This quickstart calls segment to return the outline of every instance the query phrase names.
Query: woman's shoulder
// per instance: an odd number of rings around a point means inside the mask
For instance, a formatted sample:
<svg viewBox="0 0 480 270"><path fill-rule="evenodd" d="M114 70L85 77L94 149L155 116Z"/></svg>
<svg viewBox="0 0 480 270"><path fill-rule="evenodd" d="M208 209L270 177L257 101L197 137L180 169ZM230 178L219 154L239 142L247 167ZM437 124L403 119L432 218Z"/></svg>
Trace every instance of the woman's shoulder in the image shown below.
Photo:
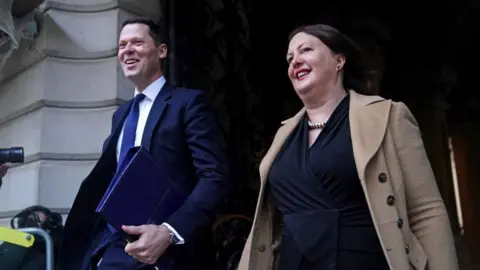
<svg viewBox="0 0 480 270"><path fill-rule="evenodd" d="M349 90L350 100L351 100L351 104L358 105L362 105L366 106L377 103L382 102L387 102L392 101L379 95L367 95L359 93L353 90Z"/></svg>
<svg viewBox="0 0 480 270"><path fill-rule="evenodd" d="M408 108L405 104L405 103L401 101L397 101L387 98L384 97L380 95L370 95L362 94L358 93L353 90L349 90L350 95L353 100L359 103L361 103L365 105L370 105L370 104L386 102L391 103L393 108L401 110L408 110Z"/></svg>
<svg viewBox="0 0 480 270"><path fill-rule="evenodd" d="M392 107L391 111L390 116L391 119L395 119L392 121L398 124L401 123L407 123L412 124L416 126L418 126L417 120L409 108L404 102L398 101L392 101Z"/></svg>
<svg viewBox="0 0 480 270"><path fill-rule="evenodd" d="M410 110L405 103L401 101L397 101L384 97L380 95L368 95L360 94L352 91L350 92L353 102L351 103L367 106L375 104L387 104L390 106L393 116L401 115L405 116L411 114Z"/></svg>

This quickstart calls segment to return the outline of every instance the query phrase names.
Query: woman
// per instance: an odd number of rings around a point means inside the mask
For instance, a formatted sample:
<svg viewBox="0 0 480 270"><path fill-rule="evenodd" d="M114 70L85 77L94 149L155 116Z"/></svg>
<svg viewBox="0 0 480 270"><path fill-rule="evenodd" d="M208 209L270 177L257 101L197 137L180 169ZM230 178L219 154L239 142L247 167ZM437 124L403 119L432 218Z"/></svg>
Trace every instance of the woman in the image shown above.
<svg viewBox="0 0 480 270"><path fill-rule="evenodd" d="M289 77L294 89L304 105L303 109L293 117L283 122L260 166L261 187L252 229L244 249L239 270L262 270L272 269L289 270L404 270L413 269L454 270L458 268L453 238L445 206L441 198L427 157L416 121L405 105L375 96L361 95L369 90L369 73L362 63L360 54L355 44L334 28L324 25L311 25L298 28L291 33L287 56Z"/></svg>

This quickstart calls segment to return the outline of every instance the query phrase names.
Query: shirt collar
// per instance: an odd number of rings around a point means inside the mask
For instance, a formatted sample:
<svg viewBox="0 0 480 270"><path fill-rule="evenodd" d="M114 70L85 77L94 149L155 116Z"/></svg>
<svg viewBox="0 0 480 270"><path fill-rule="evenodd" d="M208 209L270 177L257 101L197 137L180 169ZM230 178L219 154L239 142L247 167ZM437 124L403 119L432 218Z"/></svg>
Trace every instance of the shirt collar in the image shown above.
<svg viewBox="0 0 480 270"><path fill-rule="evenodd" d="M159 78L144 89L142 93L147 97L145 98L151 100L149 101L154 101L157 96L163 87L166 81L164 76L162 76ZM135 91L135 96L139 94L140 93L136 88Z"/></svg>

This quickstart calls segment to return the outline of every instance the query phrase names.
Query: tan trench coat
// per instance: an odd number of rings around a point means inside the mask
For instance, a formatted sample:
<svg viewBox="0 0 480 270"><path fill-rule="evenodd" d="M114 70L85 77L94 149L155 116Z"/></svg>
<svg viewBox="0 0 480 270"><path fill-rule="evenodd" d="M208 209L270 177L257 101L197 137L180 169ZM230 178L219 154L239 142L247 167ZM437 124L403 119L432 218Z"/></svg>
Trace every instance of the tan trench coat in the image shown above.
<svg viewBox="0 0 480 270"><path fill-rule="evenodd" d="M410 111L403 103L399 103L376 96L366 96L350 91L350 104L349 117L354 156L358 173L379 238L391 269L398 270L420 269L439 270L457 270L458 266L452 233L445 206L439 192L423 143L417 123ZM262 161L260 167L261 186L252 229L243 251L239 267L240 270L271 270L276 268L277 258L274 254L281 238L276 237L278 221L275 207L269 199L265 190L267 176L272 163L285 140L302 118L305 112L304 108L295 116L283 122L283 126L279 129L269 150Z"/></svg>

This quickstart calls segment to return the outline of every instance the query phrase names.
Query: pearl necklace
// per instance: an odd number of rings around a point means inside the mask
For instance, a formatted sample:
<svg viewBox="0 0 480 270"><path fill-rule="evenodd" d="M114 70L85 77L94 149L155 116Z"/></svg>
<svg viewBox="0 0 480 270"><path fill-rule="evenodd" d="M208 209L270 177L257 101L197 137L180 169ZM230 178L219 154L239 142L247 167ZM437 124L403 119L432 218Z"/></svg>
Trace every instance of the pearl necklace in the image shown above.
<svg viewBox="0 0 480 270"><path fill-rule="evenodd" d="M308 126L310 130L313 129L323 129L325 126L328 120L328 119L322 122L318 123L312 123L309 118L308 121ZM346 92L342 99L341 99L339 103L349 94ZM338 104L337 105L338 107Z"/></svg>
<svg viewBox="0 0 480 270"><path fill-rule="evenodd" d="M324 122L316 123L312 123L309 119L308 121L308 125L309 129L323 129L325 126L328 120L322 121Z"/></svg>

